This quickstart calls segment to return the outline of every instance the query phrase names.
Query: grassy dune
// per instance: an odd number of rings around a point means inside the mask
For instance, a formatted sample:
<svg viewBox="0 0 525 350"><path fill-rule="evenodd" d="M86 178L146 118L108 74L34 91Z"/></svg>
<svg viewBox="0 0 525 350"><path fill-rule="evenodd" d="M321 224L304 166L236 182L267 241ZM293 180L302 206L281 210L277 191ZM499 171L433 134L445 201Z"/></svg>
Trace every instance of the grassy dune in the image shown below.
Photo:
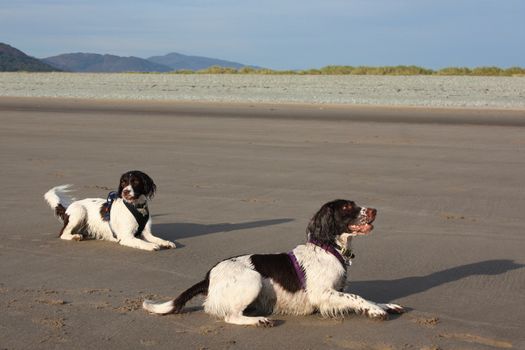
<svg viewBox="0 0 525 350"><path fill-rule="evenodd" d="M215 66L202 70L197 71L187 70L181 70L173 72L173 74L249 74L272 75L395 75L401 76L412 75L427 75L450 76L525 76L525 68L517 67L513 67L505 69L497 67L478 67L474 68L462 67L449 67L438 70L434 70L416 66L384 66L380 67L364 66L340 66L330 65L319 69L299 70L283 70L261 69L246 67L239 69Z"/></svg>

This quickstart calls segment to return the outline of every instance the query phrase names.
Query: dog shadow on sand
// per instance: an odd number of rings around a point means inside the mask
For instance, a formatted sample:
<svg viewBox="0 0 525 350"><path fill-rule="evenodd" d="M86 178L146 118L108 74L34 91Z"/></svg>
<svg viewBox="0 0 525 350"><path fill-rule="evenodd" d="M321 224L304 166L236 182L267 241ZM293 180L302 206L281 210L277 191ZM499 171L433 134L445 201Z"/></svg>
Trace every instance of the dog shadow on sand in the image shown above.
<svg viewBox="0 0 525 350"><path fill-rule="evenodd" d="M185 238L222 232L226 232L264 227L288 223L294 221L294 219L288 218L280 218L278 219L272 219L232 223L203 224L189 223L167 223L153 224L152 231L161 238L174 241Z"/></svg>
<svg viewBox="0 0 525 350"><path fill-rule="evenodd" d="M386 301L395 300L423 292L442 285L472 276L480 276L499 275L507 272L525 267L525 265L516 263L512 260L499 259L501 260L488 260L459 266L432 273L424 276L419 276L409 277L393 280L357 281L350 281L347 285L346 290L352 293L365 296L368 299L376 301Z"/></svg>

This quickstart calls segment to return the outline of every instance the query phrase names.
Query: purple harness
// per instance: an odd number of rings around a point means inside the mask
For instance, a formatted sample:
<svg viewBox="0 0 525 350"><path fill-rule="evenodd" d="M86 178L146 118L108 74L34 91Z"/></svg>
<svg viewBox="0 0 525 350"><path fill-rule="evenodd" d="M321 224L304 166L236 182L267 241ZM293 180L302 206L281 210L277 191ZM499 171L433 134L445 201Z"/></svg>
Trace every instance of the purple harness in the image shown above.
<svg viewBox="0 0 525 350"><path fill-rule="evenodd" d="M305 273L303 269L299 263L294 253L292 252L288 252L287 254L289 257L292 264L293 265L300 283L302 289L304 290L306 287L306 283L305 279L306 279Z"/></svg>
<svg viewBox="0 0 525 350"><path fill-rule="evenodd" d="M302 290L306 289L306 278L305 273L303 268L298 261L293 251L287 253L288 256L295 270L300 283ZM340 253L331 245L319 242L311 239L307 242L313 244L319 247L336 257L345 269L347 264L346 261Z"/></svg>
<svg viewBox="0 0 525 350"><path fill-rule="evenodd" d="M322 243L313 239L309 239L308 242L313 244L321 248L336 257L342 265L344 267L346 267L347 263L343 256L331 245L330 244Z"/></svg>

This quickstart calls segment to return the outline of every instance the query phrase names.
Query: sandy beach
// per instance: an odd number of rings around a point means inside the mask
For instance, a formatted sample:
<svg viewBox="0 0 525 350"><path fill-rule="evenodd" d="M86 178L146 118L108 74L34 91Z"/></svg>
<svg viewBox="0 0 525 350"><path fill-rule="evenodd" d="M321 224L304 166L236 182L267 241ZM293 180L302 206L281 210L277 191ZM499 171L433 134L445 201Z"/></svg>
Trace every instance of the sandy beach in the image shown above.
<svg viewBox="0 0 525 350"><path fill-rule="evenodd" d="M207 103L0 97L0 176L3 199L0 203L0 349L281 349L525 349L525 305L525 185L525 114L522 109L448 109L314 105ZM409 312L380 323L353 314L343 319L322 319L318 314L306 317L275 316L277 327L266 329L230 326L203 313L200 299L193 300L181 315L151 316L139 307L144 298L169 299L199 280L218 260L240 254L284 252L305 241L305 228L312 214L326 201L342 197L379 209L373 233L355 242L356 257L350 269L347 290L374 301L402 303ZM43 199L43 193L56 184L74 183L77 197L104 197L116 187L120 173L133 169L145 170L158 184L158 192L151 204L154 233L176 242L180 248L150 253L99 241L67 242L56 238L61 226Z"/></svg>

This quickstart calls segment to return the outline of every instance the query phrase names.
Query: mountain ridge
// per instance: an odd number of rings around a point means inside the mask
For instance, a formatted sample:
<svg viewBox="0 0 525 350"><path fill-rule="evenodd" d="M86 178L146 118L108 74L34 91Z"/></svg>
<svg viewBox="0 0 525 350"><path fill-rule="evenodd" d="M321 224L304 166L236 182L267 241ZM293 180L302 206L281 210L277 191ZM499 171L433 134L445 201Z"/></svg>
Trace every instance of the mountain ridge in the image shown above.
<svg viewBox="0 0 525 350"><path fill-rule="evenodd" d="M166 72L182 70L187 70L196 71L216 66L238 69L249 66L236 62L201 56L195 56L185 55L174 52L160 56L152 56L146 59L133 56L126 57L109 54L85 53L80 52L78 53L69 53L43 58L42 61L58 69L74 72L109 72L113 73L120 72Z"/></svg>
<svg viewBox="0 0 525 350"><path fill-rule="evenodd" d="M109 73L126 72L157 72L161 73L184 70L189 71L197 71L216 66L227 68L239 69L246 67L257 69L261 67L247 65L237 62L202 56L189 55L173 52L164 55L152 56L148 58L143 58L132 56L121 56L109 54L88 53L84 52L66 53L39 59L30 56L8 44L0 43L0 71L56 71L79 72L105 72Z"/></svg>
<svg viewBox="0 0 525 350"><path fill-rule="evenodd" d="M49 57L42 59L45 63L62 70L76 72L106 72L110 73L123 72L168 72L172 70L170 67L162 65L137 57L131 56L127 57L108 54L86 53L80 52L78 53L67 53Z"/></svg>
<svg viewBox="0 0 525 350"><path fill-rule="evenodd" d="M205 69L214 66L239 69L248 66L241 63L220 59L201 56L186 55L175 52L172 52L165 55L159 56L152 56L147 58L149 61L168 66L174 70L191 70L195 71Z"/></svg>
<svg viewBox="0 0 525 350"><path fill-rule="evenodd" d="M22 71L41 72L45 72L57 71L59 70L45 63L40 60L30 56L26 54L20 50L13 47L7 44L0 42L0 71L8 72Z"/></svg>

